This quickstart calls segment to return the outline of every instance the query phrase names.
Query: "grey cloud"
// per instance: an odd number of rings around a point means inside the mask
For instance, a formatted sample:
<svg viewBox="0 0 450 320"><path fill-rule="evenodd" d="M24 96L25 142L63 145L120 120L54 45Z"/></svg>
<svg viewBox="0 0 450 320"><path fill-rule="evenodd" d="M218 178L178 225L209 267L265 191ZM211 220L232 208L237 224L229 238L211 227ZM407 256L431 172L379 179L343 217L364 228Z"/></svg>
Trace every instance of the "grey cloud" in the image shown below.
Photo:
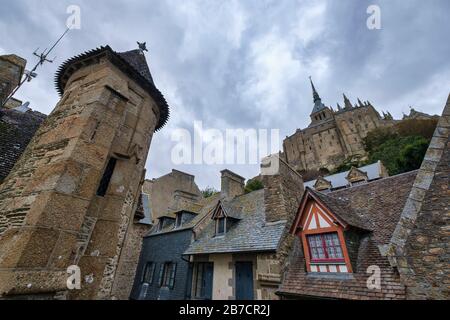
<svg viewBox="0 0 450 320"><path fill-rule="evenodd" d="M31 52L38 46L43 48L55 40L64 29L67 5L79 4L82 11L82 30L72 30L56 51L57 61L38 70L39 77L18 92L18 98L29 100L34 108L46 113L51 111L58 99L53 83L53 77L58 65L71 56L98 46L108 44L118 52L135 48L136 40L147 41L150 51L147 56L156 84L165 95L171 107L172 116L167 126L154 136L147 164L147 177L155 177L171 171L170 152L175 143L170 139L172 130L181 127L192 131L193 120L202 120L205 127L222 129L231 128L279 128L283 137L308 124L313 101L307 77L311 75L324 102L334 107L342 98L343 91L354 101L358 98L371 100L379 110L389 109L397 118L412 105L417 109L432 113L439 113L449 92L450 63L448 58L450 51L448 16L450 3L445 0L426 2L415 0L406 2L398 0L358 1L285 1L263 0L231 1L75 1L58 1L8 0L3 2L0 14L0 49L7 53L16 53L26 58L30 66L36 62ZM212 185L219 188L219 170L227 166L185 165L176 168L195 174L201 186ZM375 3L381 7L382 30L367 30L366 25L366 7ZM258 165L228 167L249 178L258 173Z"/></svg>

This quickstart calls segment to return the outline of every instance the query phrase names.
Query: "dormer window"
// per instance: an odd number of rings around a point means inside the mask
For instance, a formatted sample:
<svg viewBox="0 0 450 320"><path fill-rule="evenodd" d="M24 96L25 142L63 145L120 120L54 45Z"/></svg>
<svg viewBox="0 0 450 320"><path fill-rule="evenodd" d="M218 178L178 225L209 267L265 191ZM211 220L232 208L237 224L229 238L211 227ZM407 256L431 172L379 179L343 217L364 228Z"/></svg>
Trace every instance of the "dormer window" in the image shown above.
<svg viewBox="0 0 450 320"><path fill-rule="evenodd" d="M222 235L226 233L226 219L225 217L221 217L221 218L216 219L216 236Z"/></svg>
<svg viewBox="0 0 450 320"><path fill-rule="evenodd" d="M345 232L349 231L350 225L331 211L330 206L344 205L338 204L336 199L326 204L324 201L329 201L330 197L322 193L316 192L311 189L307 188L300 204L300 210L293 225L293 230L296 234L300 238L305 259L306 272L317 273L352 273L352 267L347 246Z"/></svg>
<svg viewBox="0 0 450 320"><path fill-rule="evenodd" d="M162 231L163 227L163 219L159 219L158 228L157 230L160 231Z"/></svg>
<svg viewBox="0 0 450 320"><path fill-rule="evenodd" d="M309 235L307 236L310 254L311 260L312 263L317 262L344 262L344 258L337 232L332 233L320 234Z"/></svg>

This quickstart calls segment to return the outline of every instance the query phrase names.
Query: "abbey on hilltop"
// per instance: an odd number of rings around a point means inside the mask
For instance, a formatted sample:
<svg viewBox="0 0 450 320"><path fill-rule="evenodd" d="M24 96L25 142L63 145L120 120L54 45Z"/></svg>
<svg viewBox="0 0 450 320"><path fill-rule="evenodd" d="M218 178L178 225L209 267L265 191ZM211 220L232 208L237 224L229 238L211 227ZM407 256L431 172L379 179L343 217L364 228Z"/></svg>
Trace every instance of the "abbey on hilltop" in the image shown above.
<svg viewBox="0 0 450 320"><path fill-rule="evenodd" d="M311 122L307 128L303 129L298 129L293 135L286 137L283 143L283 149L285 158L290 165L300 172L324 168L332 170L342 163L345 159L352 158L364 159L367 155L364 149L363 140L371 130L384 126L390 126L400 120L394 120L390 112L384 113L382 117L368 100L363 102L359 99L357 104L353 105L344 93L344 108L337 104L337 110L333 110L333 108L325 106L311 81L313 96L314 106L310 116ZM422 113L423 116L431 118L432 117ZM416 112L412 108L410 113ZM404 119L410 117L405 115Z"/></svg>

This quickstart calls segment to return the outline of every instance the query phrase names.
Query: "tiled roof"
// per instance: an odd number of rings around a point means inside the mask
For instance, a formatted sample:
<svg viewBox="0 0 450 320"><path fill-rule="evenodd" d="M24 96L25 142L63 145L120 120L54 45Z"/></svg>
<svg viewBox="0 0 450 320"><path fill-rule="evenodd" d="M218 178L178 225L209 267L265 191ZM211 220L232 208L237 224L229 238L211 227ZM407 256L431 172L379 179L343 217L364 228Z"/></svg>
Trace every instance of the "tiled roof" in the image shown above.
<svg viewBox="0 0 450 320"><path fill-rule="evenodd" d="M356 211L352 208L351 204L348 200L341 197L333 197L331 194L327 195L309 188L307 189L315 196L320 199L320 201L326 205L330 211L331 211L340 219L351 226L365 230L371 230L372 228L370 222L359 216Z"/></svg>
<svg viewBox="0 0 450 320"><path fill-rule="evenodd" d="M265 220L264 197L264 190L258 190L247 194L239 196L228 202L224 202L226 210L230 212L229 216L239 220L235 221L223 236L215 236L215 223L212 221L208 224L186 251L185 254L199 254L222 253L257 251L269 251L276 250L280 241L286 222L282 221L277 223L266 224Z"/></svg>
<svg viewBox="0 0 450 320"><path fill-rule="evenodd" d="M289 297L294 296L345 299L405 299L405 288L401 283L398 274L391 268L387 259L381 255L376 245L372 239L368 238L360 246L358 254L360 258L356 270L352 273L345 274L339 273L307 273L305 270L305 261L299 239L296 237L292 251L292 259L287 273L277 294ZM366 273L367 268L372 265L380 266L381 276L381 289L367 289L367 281L369 274Z"/></svg>
<svg viewBox="0 0 450 320"><path fill-rule="evenodd" d="M405 299L405 289L401 282L398 274L390 265L384 251L396 226L406 200L415 178L417 171L412 171L407 173L401 174L329 193L325 195L315 192L320 198L337 215L344 215L346 210L351 210L351 218L357 217L361 219L357 223L372 231L363 237L357 253L356 262L353 273L344 275L340 274L306 273L306 266L300 241L296 238L294 247L291 253L290 262L287 272L278 293L285 296L312 296L326 298L361 299ZM381 268L381 289L368 289L366 282L369 276L367 269L370 265L375 265Z"/></svg>
<svg viewBox="0 0 450 320"><path fill-rule="evenodd" d="M0 112L0 182L7 176L25 149L46 116L45 115L35 111L20 112L15 110L3 109Z"/></svg>

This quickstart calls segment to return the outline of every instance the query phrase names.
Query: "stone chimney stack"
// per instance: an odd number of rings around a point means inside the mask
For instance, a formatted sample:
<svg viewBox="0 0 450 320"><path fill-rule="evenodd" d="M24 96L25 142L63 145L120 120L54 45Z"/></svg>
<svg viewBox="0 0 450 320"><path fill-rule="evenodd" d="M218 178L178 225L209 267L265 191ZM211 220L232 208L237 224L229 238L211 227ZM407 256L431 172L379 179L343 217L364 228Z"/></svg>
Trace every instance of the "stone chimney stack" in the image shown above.
<svg viewBox="0 0 450 320"><path fill-rule="evenodd" d="M286 162L280 158L278 154L274 154L263 159L261 163L261 169L262 181L264 185L264 198L266 217L266 223L275 222L285 220L290 224L298 208L299 203L304 190L303 180L301 175Z"/></svg>
<svg viewBox="0 0 450 320"><path fill-rule="evenodd" d="M226 169L221 171L221 192L225 197L229 198L233 198L240 195L244 194L244 188L245 178L244 178L229 170Z"/></svg>

